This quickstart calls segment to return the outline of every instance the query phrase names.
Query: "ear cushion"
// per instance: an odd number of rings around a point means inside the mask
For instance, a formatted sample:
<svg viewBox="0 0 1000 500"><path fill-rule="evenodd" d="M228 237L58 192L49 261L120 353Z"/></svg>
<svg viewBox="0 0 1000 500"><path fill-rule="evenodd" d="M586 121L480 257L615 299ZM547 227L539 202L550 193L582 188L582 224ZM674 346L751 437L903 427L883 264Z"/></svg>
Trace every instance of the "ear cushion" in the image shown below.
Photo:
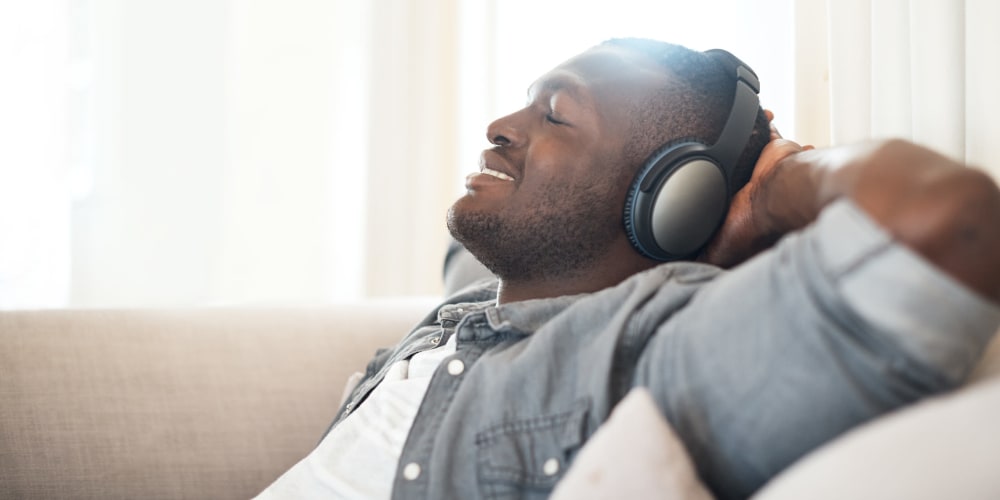
<svg viewBox="0 0 1000 500"><path fill-rule="evenodd" d="M730 200L729 184L732 173L752 134L759 109L759 81L754 71L725 50L713 50L705 53L717 60L734 79L734 97L726 122L714 144L709 146L696 140L688 139L661 147L648 158L628 191L624 213L624 225L630 242L644 256L663 261L691 257L706 244L724 220Z"/></svg>
<svg viewBox="0 0 1000 500"><path fill-rule="evenodd" d="M623 217L627 236L634 247L644 256L663 261L680 259L692 256L707 242L723 220L729 201L727 182L723 169L711 155L708 146L701 142L687 139L662 146L649 157L630 187L627 195Z"/></svg>

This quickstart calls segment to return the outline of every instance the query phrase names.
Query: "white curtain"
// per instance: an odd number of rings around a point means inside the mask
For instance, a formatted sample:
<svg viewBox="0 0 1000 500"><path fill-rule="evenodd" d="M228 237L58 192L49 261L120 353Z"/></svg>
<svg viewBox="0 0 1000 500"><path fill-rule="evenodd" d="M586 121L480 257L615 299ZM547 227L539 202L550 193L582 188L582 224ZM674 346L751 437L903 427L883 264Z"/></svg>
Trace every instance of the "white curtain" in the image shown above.
<svg viewBox="0 0 1000 500"><path fill-rule="evenodd" d="M286 0L45 0L0 4L0 171L0 308L171 306L243 303L319 303L367 296L440 294L441 264L448 238L444 222L446 209L460 190L461 172L474 169L476 159L459 163L459 55L466 47L460 41L460 0Z"/></svg>
<svg viewBox="0 0 1000 500"><path fill-rule="evenodd" d="M368 296L441 293L441 262L448 239L443 217L487 143L483 134L488 122L521 106L530 81L559 62L612 36L649 36L701 48L731 47L768 78L764 94L786 123L790 121L790 0L762 0L751 5L739 0L575 2L515 0L40 0L29 2L0 0L0 91L0 264L0 307L142 307L245 303L317 303Z"/></svg>
<svg viewBox="0 0 1000 500"><path fill-rule="evenodd" d="M72 93L85 85L83 68L72 68L68 41L70 33L66 2L0 2L0 308L51 307L64 305L69 295L71 188L69 183L71 164L79 155L66 132L69 128Z"/></svg>
<svg viewBox="0 0 1000 500"><path fill-rule="evenodd" d="M444 220L447 208L462 190L464 175L476 169L488 122L521 106L530 81L561 61L611 36L648 36L688 44L694 48L733 47L762 73L773 75L765 89L778 109L791 107L781 63L791 58L789 30L758 30L764 18L785 27L789 0L770 0L752 5L732 0L699 3L628 0L600 4L483 0L281 0L71 0L84 8L94 40L89 52L98 104L88 122L98 145L91 189L73 205L71 306L150 306L229 303L320 302L355 297L441 293L441 264L448 238ZM735 15L702 24L720 9L732 10Z"/></svg>
<svg viewBox="0 0 1000 500"><path fill-rule="evenodd" d="M229 56L236 61L227 76L230 118L224 186L227 202L222 221L221 258L215 275L216 295L226 301L272 301L319 302L353 297L439 293L440 265L447 239L444 223L445 207L455 193L451 185L440 181L455 175L454 110L455 50L453 8L449 0L421 3L392 0L373 2L301 0L293 2L231 2Z"/></svg>
<svg viewBox="0 0 1000 500"><path fill-rule="evenodd" d="M246 303L317 303L368 296L439 293L441 262L446 244L445 209L455 196L456 158L456 8L454 0L357 2L353 0L244 1L240 0L95 0L83 2L93 35L92 57L99 103L90 124L99 145L92 190L74 205L72 292L69 306L161 306Z"/></svg>
<svg viewBox="0 0 1000 500"><path fill-rule="evenodd" d="M798 0L796 5L796 138L817 145L843 144L873 138L898 137L911 139L957 159L987 169L1000 179L1000 95L995 86L1000 77L1000 29L1000 2L988 0Z"/></svg>
<svg viewBox="0 0 1000 500"><path fill-rule="evenodd" d="M71 306L166 306L241 303L320 303L355 297L441 293L441 261L448 238L443 214L462 189L464 175L475 168L488 122L521 106L531 80L566 58L611 36L648 36L702 49L721 47L733 50L763 76L762 103L775 110L785 135L820 146L888 136L907 137L974 164L1000 170L998 70L1000 3L989 0L833 0L542 2L527 0L44 0L0 3L0 193L0 307Z"/></svg>
<svg viewBox="0 0 1000 500"><path fill-rule="evenodd" d="M373 3L371 34L373 45L369 58L372 63L370 86L370 125L365 252L365 292L370 295L389 295L405 293L440 293L442 280L441 271L448 236L445 224L445 212L457 196L455 179L475 168L476 158L466 161L459 160L459 56L461 48L459 0L414 1L410 0L381 0Z"/></svg>

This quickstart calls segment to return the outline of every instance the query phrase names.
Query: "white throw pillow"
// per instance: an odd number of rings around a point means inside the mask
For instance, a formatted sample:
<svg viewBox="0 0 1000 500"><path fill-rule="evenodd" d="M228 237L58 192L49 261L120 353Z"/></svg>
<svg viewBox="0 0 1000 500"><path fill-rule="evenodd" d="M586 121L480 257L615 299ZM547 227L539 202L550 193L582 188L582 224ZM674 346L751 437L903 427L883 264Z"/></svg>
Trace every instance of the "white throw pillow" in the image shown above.
<svg viewBox="0 0 1000 500"><path fill-rule="evenodd" d="M608 419L584 446L566 475L560 482L550 498L556 500L626 499L671 499L710 500L712 496L700 481L685 448L667 422L660 413L648 391L643 388L635 388L616 406Z"/></svg>

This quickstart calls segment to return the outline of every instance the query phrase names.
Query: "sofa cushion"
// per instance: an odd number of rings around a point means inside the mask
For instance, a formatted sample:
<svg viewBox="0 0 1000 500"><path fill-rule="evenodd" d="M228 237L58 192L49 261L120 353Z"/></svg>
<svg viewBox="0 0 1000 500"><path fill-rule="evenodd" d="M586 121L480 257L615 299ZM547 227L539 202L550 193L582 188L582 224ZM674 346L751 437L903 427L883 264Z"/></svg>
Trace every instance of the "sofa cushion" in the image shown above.
<svg viewBox="0 0 1000 500"><path fill-rule="evenodd" d="M376 347L395 343L431 307L426 299L407 304L362 303L319 308L92 311L0 312L0 498L42 498L245 498L253 496L311 450L335 414L342 382L351 372L363 368Z"/></svg>

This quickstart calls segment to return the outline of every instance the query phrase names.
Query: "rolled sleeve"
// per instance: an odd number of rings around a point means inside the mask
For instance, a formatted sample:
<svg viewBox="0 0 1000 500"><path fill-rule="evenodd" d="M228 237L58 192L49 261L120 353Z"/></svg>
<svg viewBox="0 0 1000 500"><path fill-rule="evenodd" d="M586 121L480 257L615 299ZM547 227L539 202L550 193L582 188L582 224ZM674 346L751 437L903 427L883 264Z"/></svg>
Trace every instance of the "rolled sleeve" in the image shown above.
<svg viewBox="0 0 1000 500"><path fill-rule="evenodd" d="M832 223L820 225L816 238L829 274L835 279L838 292L852 309L887 335L903 350L916 359L937 370L953 383L960 382L979 358L1000 322L1000 308L975 293L935 267L906 246L896 244L857 207L847 202L840 202L824 215L833 219ZM857 247L851 244L854 239L865 239L865 244Z"/></svg>
<svg viewBox="0 0 1000 500"><path fill-rule="evenodd" d="M855 425L928 395L955 386L971 369L1000 323L998 306L980 298L898 243L850 202L840 200L827 208L813 225L782 240L775 248L705 285L682 310L658 329L639 360L634 384L647 386L689 449L701 475L720 498L748 496L779 471L810 450Z"/></svg>

